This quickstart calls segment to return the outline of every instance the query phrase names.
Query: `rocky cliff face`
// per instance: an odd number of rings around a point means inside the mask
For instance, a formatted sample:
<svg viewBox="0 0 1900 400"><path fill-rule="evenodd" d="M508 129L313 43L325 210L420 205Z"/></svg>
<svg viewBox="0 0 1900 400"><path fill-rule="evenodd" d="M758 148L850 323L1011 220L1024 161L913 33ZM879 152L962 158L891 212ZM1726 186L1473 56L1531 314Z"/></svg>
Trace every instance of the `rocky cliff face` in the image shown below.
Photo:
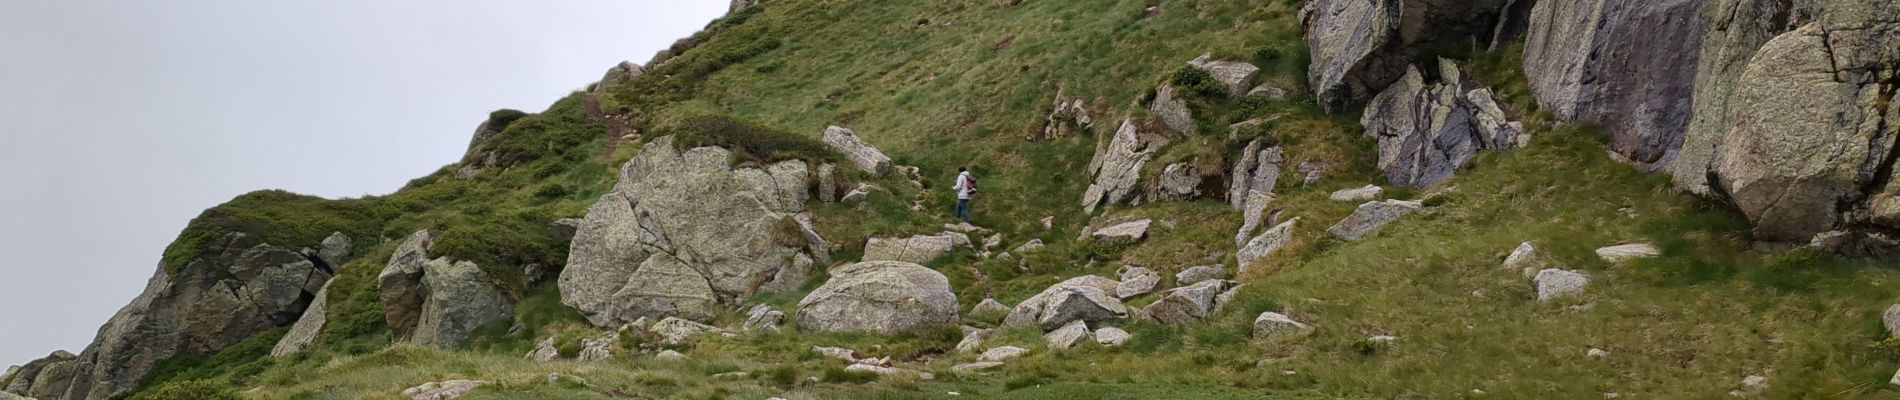
<svg viewBox="0 0 1900 400"><path fill-rule="evenodd" d="M1331 112L1340 112L1363 103L1403 76L1408 65L1421 55L1421 49L1437 43L1491 38L1507 2L1502 0L1314 0L1306 3L1300 18L1305 27L1306 40L1312 53L1308 80L1322 107Z"/></svg>
<svg viewBox="0 0 1900 400"><path fill-rule="evenodd" d="M107 399L133 390L158 362L178 354L210 354L259 333L295 323L342 261L334 257L350 254L348 240L328 241L321 251L302 253L269 244L242 233L228 233L202 251L198 258L174 272L161 266L138 297L118 312L100 330L96 338L78 355L62 352L28 364L5 391L41 399Z"/></svg>
<svg viewBox="0 0 1900 400"><path fill-rule="evenodd" d="M1635 163L1664 168L1673 160L1689 120L1700 41L1706 26L1700 18L1703 0L1587 0L1583 1L1539 1L1531 12L1523 57L1525 71L1540 105L1560 118L1597 123L1611 136L1610 148Z"/></svg>
<svg viewBox="0 0 1900 400"><path fill-rule="evenodd" d="M784 161L761 167L732 167L730 151L713 146L677 151L670 136L649 142L635 158L623 166L619 184L590 209L572 243L568 266L559 279L563 302L585 314L596 325L614 328L642 317L678 317L699 320L710 319L719 305L735 305L760 292L794 290L807 279L814 265L828 263L828 253L803 214L809 189L807 166L804 161ZM798 233L792 238L784 227Z"/></svg>

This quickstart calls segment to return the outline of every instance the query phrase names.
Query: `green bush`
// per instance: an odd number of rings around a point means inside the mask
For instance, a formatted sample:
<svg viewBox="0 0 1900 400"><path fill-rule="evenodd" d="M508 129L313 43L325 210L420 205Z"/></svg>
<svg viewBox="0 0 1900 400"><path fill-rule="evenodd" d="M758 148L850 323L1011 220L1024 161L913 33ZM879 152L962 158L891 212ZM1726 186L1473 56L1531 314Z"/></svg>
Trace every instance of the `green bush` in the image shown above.
<svg viewBox="0 0 1900 400"><path fill-rule="evenodd" d="M169 383L152 390L129 397L130 400L240 400L244 399L234 389L223 383L211 380L189 380Z"/></svg>
<svg viewBox="0 0 1900 400"><path fill-rule="evenodd" d="M1183 93L1191 93L1204 98L1223 98L1228 96L1228 89L1206 71L1188 66L1183 66L1176 70L1170 78L1170 83Z"/></svg>
<svg viewBox="0 0 1900 400"><path fill-rule="evenodd" d="M724 116L702 116L689 118L675 130L674 146L680 150L709 146L723 147L732 150L739 161L766 163L795 159L816 162L834 162L843 160L842 156L821 142L792 133L751 124Z"/></svg>

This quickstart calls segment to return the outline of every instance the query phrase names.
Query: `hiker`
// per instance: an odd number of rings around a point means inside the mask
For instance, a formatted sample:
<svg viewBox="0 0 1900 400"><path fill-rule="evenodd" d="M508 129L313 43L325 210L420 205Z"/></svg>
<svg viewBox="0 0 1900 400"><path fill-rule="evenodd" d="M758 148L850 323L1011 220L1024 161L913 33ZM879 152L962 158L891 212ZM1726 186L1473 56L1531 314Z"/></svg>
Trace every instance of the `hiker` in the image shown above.
<svg viewBox="0 0 1900 400"><path fill-rule="evenodd" d="M961 219L965 224L970 223L972 218L968 203L971 197L978 191L976 179L972 175L967 169L967 167L959 167L959 173L956 182L952 188L957 194L958 198L955 208L955 216Z"/></svg>

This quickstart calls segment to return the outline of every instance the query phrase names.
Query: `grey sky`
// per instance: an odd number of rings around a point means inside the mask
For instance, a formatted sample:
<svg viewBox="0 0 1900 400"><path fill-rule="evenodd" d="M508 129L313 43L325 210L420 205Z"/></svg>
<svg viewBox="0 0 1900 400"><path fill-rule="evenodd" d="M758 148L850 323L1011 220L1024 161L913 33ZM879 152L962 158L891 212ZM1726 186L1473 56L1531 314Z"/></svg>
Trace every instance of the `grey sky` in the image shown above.
<svg viewBox="0 0 1900 400"><path fill-rule="evenodd" d="M108 317L138 293L157 264L162 249L199 211L251 190L275 188L335 198L387 193L460 157L473 128L494 108L513 108L534 112L595 80L621 59L639 62L724 13L727 1L494 1L270 1L0 0L0 322L0 370L62 348L78 352Z"/></svg>

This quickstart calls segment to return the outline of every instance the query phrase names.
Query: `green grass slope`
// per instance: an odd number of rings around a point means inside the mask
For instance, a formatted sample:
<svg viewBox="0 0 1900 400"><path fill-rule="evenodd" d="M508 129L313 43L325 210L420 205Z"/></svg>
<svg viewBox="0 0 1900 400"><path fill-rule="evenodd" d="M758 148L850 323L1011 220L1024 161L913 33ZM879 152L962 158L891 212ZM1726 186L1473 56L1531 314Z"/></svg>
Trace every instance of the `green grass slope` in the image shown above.
<svg viewBox="0 0 1900 400"><path fill-rule="evenodd" d="M281 245L306 245L338 230L357 238L358 250L330 290L330 323L312 348L290 358L269 359L254 345L172 360L149 380L147 395L223 386L247 399L395 399L403 388L447 378L497 381L466 399L537 398L989 398L1012 399L1229 398L1602 398L1606 392L1637 398L1727 398L1749 374L1772 379L1764 398L1897 398L1885 382L1900 363L1900 341L1887 339L1878 314L1895 298L1893 268L1798 251L1753 251L1744 220L1724 206L1671 192L1665 177L1643 174L1610 160L1590 127L1551 124L1535 110L1513 58L1496 53L1460 55L1537 134L1527 149L1483 155L1454 180L1428 191L1391 190L1388 197L1426 200L1438 210L1402 220L1372 237L1347 244L1322 233L1357 205L1326 199L1335 190L1379 182L1372 143L1360 137L1356 116L1322 116L1304 95L1287 100L1190 94L1202 135L1177 138L1156 163L1188 161L1219 167L1248 139L1263 137L1286 146L1290 164L1316 160L1330 165L1327 179L1303 188L1289 171L1273 207L1301 220L1294 243L1239 278L1247 287L1223 313L1204 323L1179 328L1131 320L1132 342L1116 348L1045 349L1039 331L1007 330L987 344L1029 347L1034 353L984 373L953 373L948 367L975 357L951 352L959 334L945 331L890 337L802 332L705 338L677 347L691 359L672 363L633 353L608 363L532 363L521 358L535 339L593 334L549 284L530 285L519 279L519 265L563 263L567 245L544 233L553 219L578 216L614 183L617 165L638 150L635 142L606 155L608 127L586 117L589 100L640 129L644 140L675 133L691 142L744 148L736 162L837 157L811 144L827 125L847 126L903 164L922 168L925 192L886 178L850 175L891 189L858 206L813 204L820 231L845 248L836 258L854 260L867 236L934 232L950 220L947 182L963 164L984 178L976 223L1004 234L1006 248L1037 237L1050 245L1019 264L958 253L929 265L949 276L965 308L989 294L1011 305L1062 279L1140 264L1171 275L1186 267L1233 260L1232 237L1242 218L1220 199L1111 208L1091 217L1078 205L1093 151L1123 117L1154 124L1139 104L1160 82L1193 83L1182 64L1203 53L1260 64L1264 81L1299 90L1305 61L1293 0L1199 1L1120 0L899 2L860 0L774 0L719 21L666 52L670 57L640 78L563 99L544 112L520 118L482 148L504 162L471 179L458 179L452 166L387 196L335 201L260 191L205 212L167 252L167 266L183 268L203 241L229 231L252 232ZM419 228L444 230L435 252L482 263L520 303L520 334L489 328L471 349L450 351L390 345L373 279L398 239ZM1583 295L1537 302L1528 278L1499 266L1504 255L1523 240L1539 247L1538 266L1587 272L1594 281ZM844 371L844 363L810 353L816 345L849 347L938 374L934 380L882 378ZM1058 90L1088 103L1094 130L1034 142ZM1129 247L1074 239L1092 218L1157 219L1149 240ZM1316 327L1311 337L1268 342L1250 340L1251 318L1263 311L1280 311ZM1618 265L1596 259L1596 247L1635 241L1658 243L1664 256ZM1227 132L1230 123L1283 114L1265 131ZM756 298L788 312L798 295ZM548 382L550 372L585 377L588 384ZM732 309L714 324L734 325L744 317ZM1610 352L1602 360L1584 356L1592 347ZM1374 335L1397 336L1392 344L1368 341ZM922 198L925 211L910 211L911 199Z"/></svg>

